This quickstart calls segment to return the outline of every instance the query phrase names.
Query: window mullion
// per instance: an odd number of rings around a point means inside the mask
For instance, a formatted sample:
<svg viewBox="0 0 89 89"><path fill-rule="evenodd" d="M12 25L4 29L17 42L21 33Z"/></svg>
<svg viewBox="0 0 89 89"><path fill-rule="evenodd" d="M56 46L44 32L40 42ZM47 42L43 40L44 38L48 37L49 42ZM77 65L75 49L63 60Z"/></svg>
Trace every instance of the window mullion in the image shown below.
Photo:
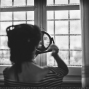
<svg viewBox="0 0 89 89"><path fill-rule="evenodd" d="M46 28L46 0L35 0L35 24L37 25L42 29L40 30L45 30Z"/></svg>
<svg viewBox="0 0 89 89"><path fill-rule="evenodd" d="M41 29L41 17L42 19L41 11L42 7L41 6L41 1L39 0L34 0L35 8L35 24L39 26Z"/></svg>
<svg viewBox="0 0 89 89"><path fill-rule="evenodd" d="M34 13L35 17L35 24L39 26L41 30L47 31L46 30L46 0L36 0L34 1L35 7L35 15ZM43 66L47 65L47 61L46 54L40 54L36 61L39 65Z"/></svg>

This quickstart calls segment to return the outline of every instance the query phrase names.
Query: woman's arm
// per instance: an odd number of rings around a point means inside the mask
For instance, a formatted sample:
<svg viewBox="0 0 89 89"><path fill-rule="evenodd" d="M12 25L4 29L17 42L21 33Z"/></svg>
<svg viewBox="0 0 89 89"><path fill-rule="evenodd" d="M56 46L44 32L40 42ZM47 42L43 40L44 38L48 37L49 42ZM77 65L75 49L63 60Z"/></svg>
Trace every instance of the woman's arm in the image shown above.
<svg viewBox="0 0 89 89"><path fill-rule="evenodd" d="M48 49L51 50L52 50L52 54L51 55L53 56L57 63L58 67L66 71L66 74L68 74L68 68L66 64L64 62L59 56L58 54L59 50L57 46L55 45L50 45L52 46Z"/></svg>

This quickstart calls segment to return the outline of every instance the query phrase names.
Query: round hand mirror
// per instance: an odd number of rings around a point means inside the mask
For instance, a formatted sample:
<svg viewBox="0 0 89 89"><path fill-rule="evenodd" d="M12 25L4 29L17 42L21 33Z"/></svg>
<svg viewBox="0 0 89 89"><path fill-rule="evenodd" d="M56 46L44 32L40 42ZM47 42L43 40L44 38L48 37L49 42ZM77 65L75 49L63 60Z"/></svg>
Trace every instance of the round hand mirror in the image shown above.
<svg viewBox="0 0 89 89"><path fill-rule="evenodd" d="M52 43L54 43L54 42L53 38L47 33L48 32L42 31L42 38L36 50L37 50L37 54L39 54L49 52L48 50L47 50Z"/></svg>

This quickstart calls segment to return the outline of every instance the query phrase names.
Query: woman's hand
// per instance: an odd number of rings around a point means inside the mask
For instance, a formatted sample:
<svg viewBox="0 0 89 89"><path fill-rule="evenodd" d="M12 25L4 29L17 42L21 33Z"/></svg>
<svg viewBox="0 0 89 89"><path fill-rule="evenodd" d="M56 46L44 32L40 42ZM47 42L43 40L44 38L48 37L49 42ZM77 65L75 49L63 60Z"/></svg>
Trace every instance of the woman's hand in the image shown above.
<svg viewBox="0 0 89 89"><path fill-rule="evenodd" d="M55 45L54 44L50 46L48 50L52 51L52 56L55 56L53 55L58 54L59 50L59 48Z"/></svg>

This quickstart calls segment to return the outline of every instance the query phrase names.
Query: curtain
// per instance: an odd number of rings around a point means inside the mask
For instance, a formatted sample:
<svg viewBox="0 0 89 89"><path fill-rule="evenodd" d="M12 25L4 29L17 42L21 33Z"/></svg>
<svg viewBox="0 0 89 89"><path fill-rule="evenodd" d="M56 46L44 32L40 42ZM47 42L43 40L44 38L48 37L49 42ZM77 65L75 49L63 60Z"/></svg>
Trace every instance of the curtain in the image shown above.
<svg viewBox="0 0 89 89"><path fill-rule="evenodd" d="M82 68L81 73L82 77L81 81L82 79L81 83L82 81L82 87L85 87L83 88L88 87L89 87L89 0L80 0L80 4L81 14L81 21L82 35L82 41L83 55L82 64Z"/></svg>

